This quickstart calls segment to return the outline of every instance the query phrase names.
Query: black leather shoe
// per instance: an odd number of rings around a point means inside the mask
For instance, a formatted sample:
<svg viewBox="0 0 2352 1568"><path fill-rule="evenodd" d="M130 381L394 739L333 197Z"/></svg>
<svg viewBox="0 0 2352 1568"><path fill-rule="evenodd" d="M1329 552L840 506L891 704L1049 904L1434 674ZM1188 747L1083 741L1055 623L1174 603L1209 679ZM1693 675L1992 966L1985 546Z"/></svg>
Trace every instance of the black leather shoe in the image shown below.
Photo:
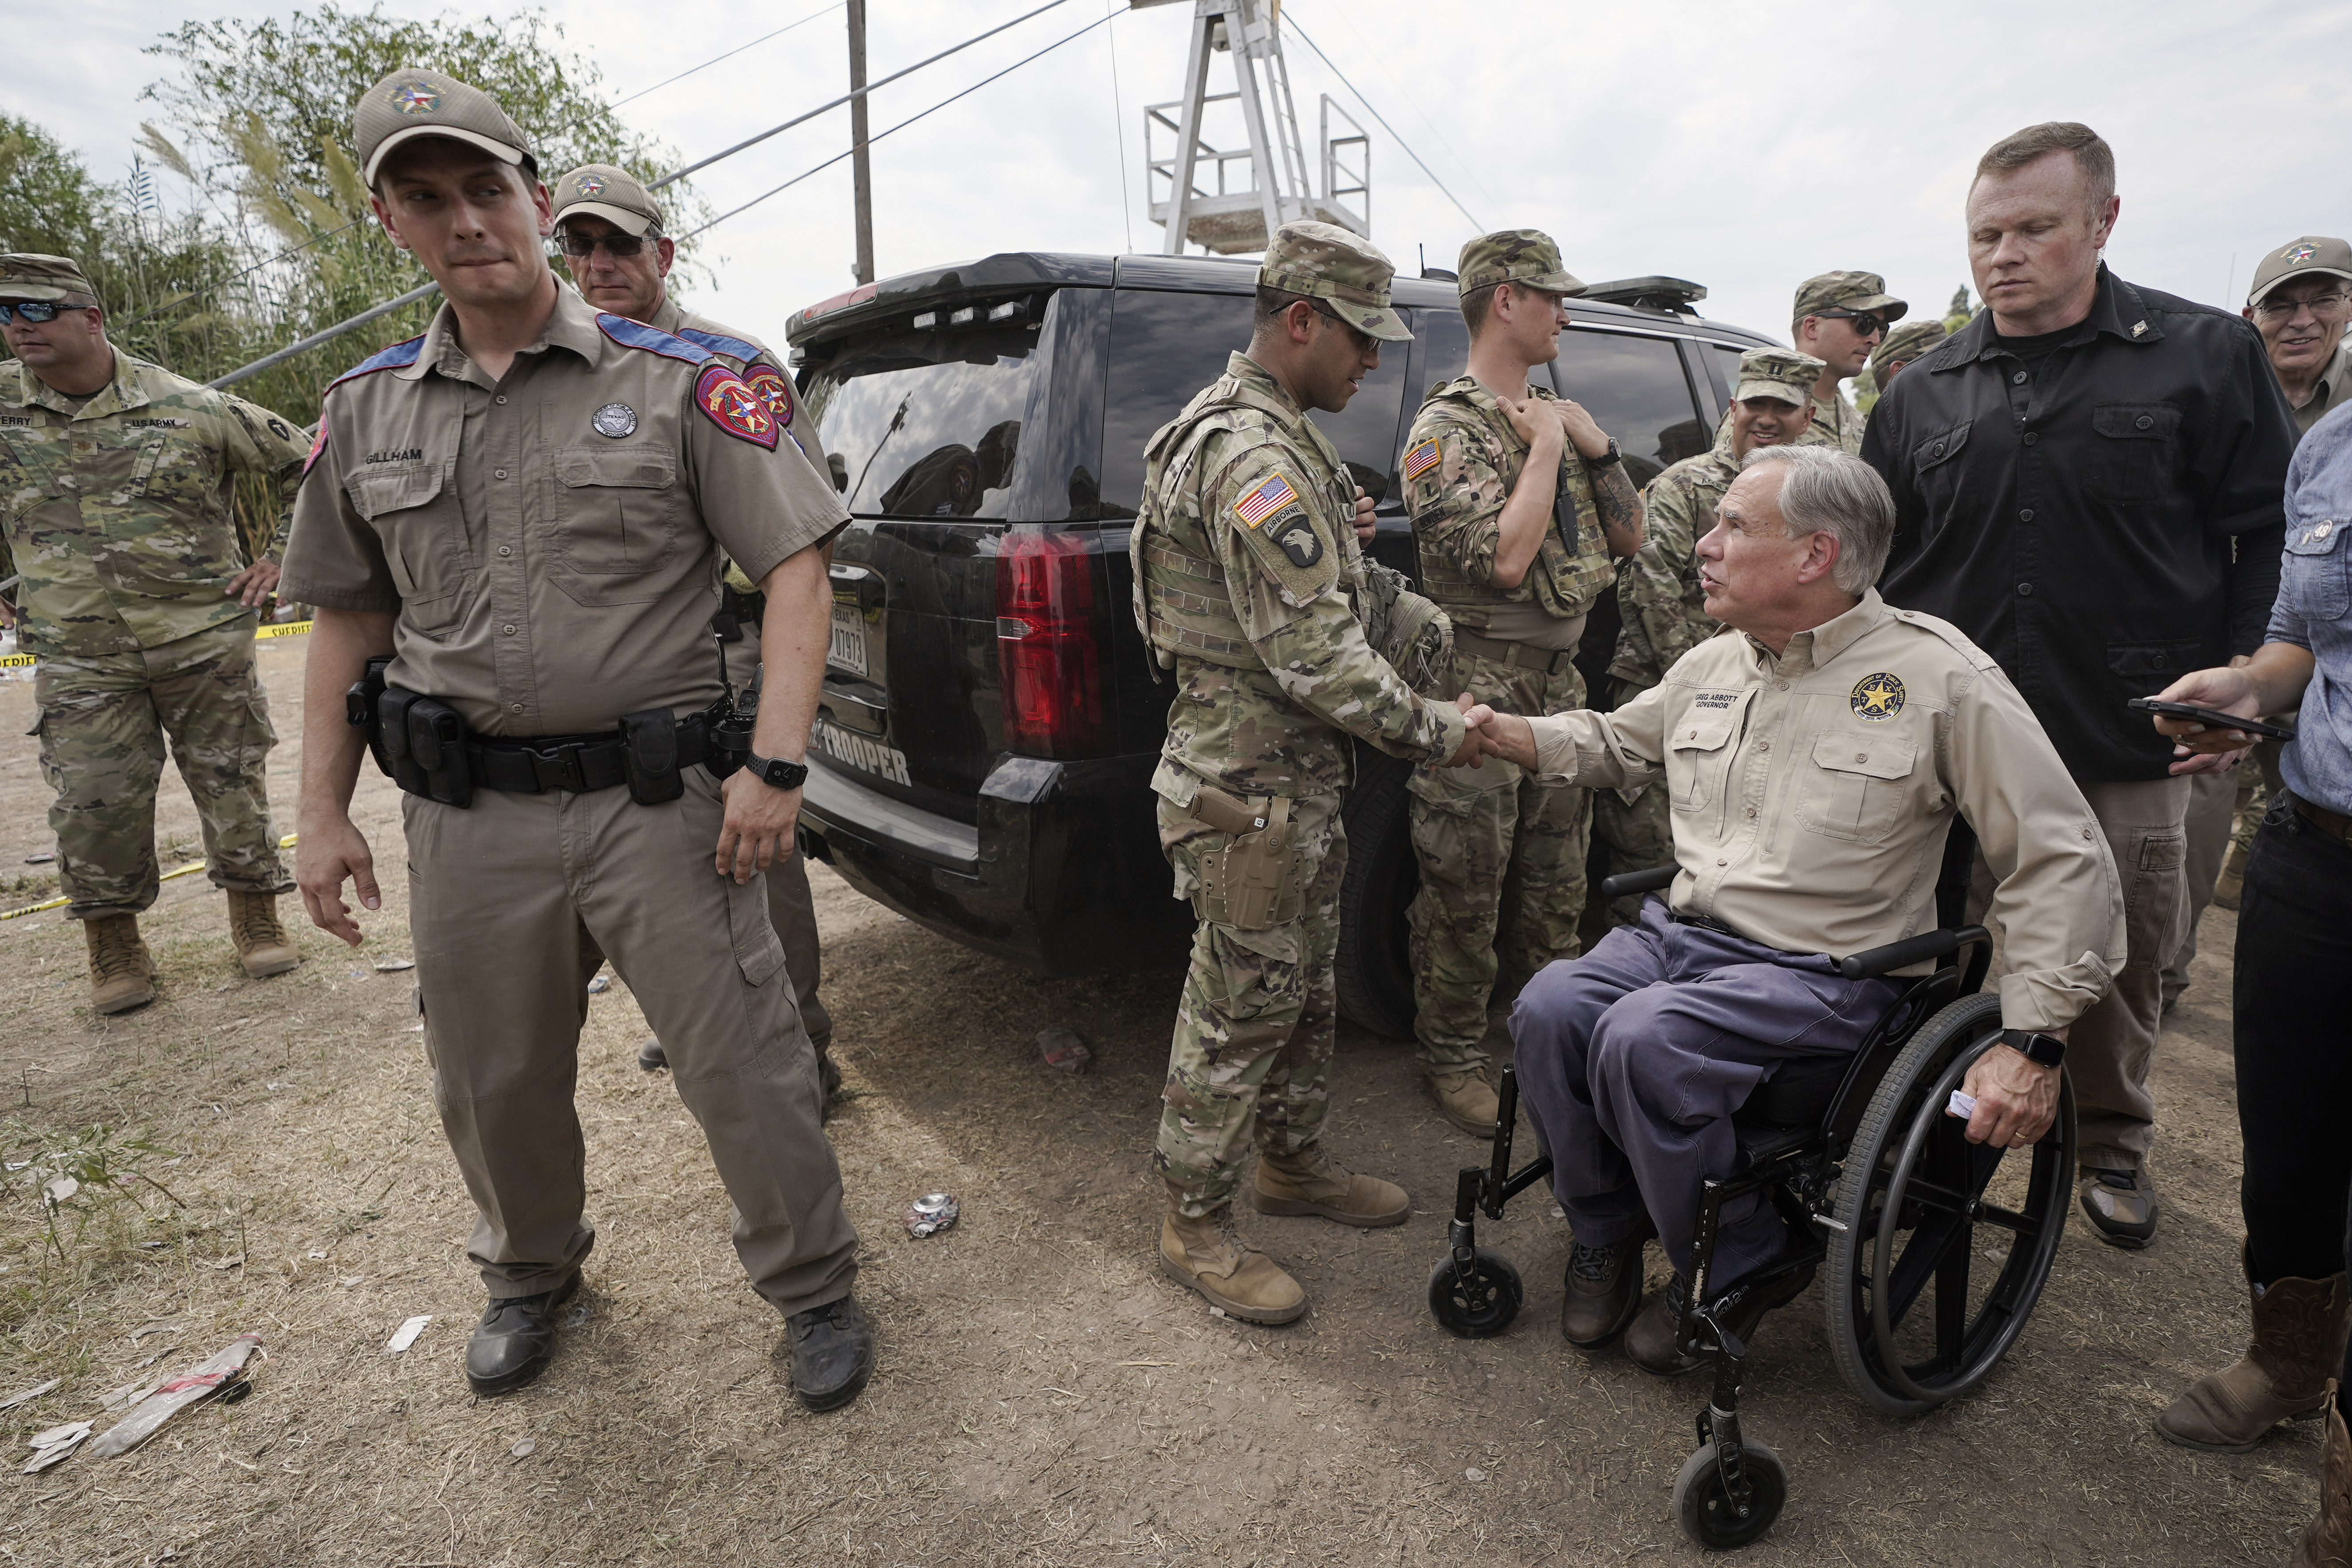
<svg viewBox="0 0 2352 1568"><path fill-rule="evenodd" d="M1712 1355L1684 1353L1675 1343L1675 1333L1689 1282L1678 1272L1625 1333L1624 1347L1628 1358L1643 1370L1660 1377L1679 1377L1712 1366ZM1812 1280L1816 1267L1809 1265L1771 1282L1753 1285L1743 1282L1717 1298L1719 1323L1742 1341L1750 1340L1766 1311L1797 1299Z"/></svg>
<svg viewBox="0 0 2352 1568"><path fill-rule="evenodd" d="M666 1051L658 1038L649 1037L640 1047L636 1056L636 1061L641 1070L649 1073L660 1071L667 1067Z"/></svg>
<svg viewBox="0 0 2352 1568"><path fill-rule="evenodd" d="M1564 1275L1564 1292L1560 1323L1562 1335L1571 1348L1589 1353L1605 1349L1618 1339L1641 1308L1643 1276L1643 1238L1636 1237L1607 1247L1591 1247L1573 1242Z"/></svg>
<svg viewBox="0 0 2352 1568"><path fill-rule="evenodd" d="M570 1300L577 1290L580 1277L577 1271L554 1290L524 1297L490 1300L467 1346L466 1363L467 1381L477 1394L488 1396L515 1391L536 1380L551 1363L555 1335L555 1310Z"/></svg>
<svg viewBox="0 0 2352 1568"><path fill-rule="evenodd" d="M843 1406L856 1398L867 1383L874 1366L871 1328L854 1297L846 1297L787 1317L791 1344L794 1392L810 1411L822 1412Z"/></svg>

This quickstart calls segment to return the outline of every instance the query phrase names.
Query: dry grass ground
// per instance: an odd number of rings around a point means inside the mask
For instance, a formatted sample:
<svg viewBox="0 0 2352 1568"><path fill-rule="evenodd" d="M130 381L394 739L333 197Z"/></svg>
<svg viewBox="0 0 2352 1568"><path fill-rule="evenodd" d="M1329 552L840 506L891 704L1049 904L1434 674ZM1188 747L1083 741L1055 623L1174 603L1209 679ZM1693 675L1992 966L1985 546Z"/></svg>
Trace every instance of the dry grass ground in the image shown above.
<svg viewBox="0 0 2352 1568"><path fill-rule="evenodd" d="M577 1326L540 1385L494 1403L470 1397L457 1360L480 1294L460 1257L470 1213L430 1106L408 977L371 966L406 951L399 876L358 955L306 929L301 970L253 984L235 965L219 899L198 876L172 882L147 924L165 973L162 1001L121 1020L90 1017L78 931L50 914L0 924L10 1162L101 1122L168 1148L142 1166L173 1194L96 1195L81 1244L58 1261L21 1172L0 1203L0 1393L61 1377L58 1390L4 1415L11 1438L95 1414L105 1392L190 1363L249 1331L268 1348L249 1400L184 1413L143 1450L0 1480L0 1553L24 1565L756 1563L1606 1564L1693 1560L1667 1502L1704 1389L1566 1352L1554 1331L1565 1227L1528 1198L1481 1237L1517 1259L1530 1283L1527 1312L1502 1338L1461 1342L1434 1329L1420 1301L1457 1167L1479 1156L1418 1099L1408 1047L1343 1034L1332 1142L1344 1158L1409 1183L1423 1214L1385 1233L1258 1217L1249 1231L1306 1279L1316 1310L1286 1331L1220 1321L1158 1277L1151 1248L1159 1192L1145 1165L1175 985L1168 976L1041 982L898 921L819 868L816 881L849 1100L831 1126L866 1250L860 1292L879 1330L880 1373L856 1406L812 1418L791 1401L779 1321L745 1287L726 1240L727 1202L669 1085L632 1065L644 1026L624 986L594 1000L579 1075L598 1242ZM2241 1458L2193 1456L2156 1440L2147 1419L2189 1378L2232 1355L2242 1333L2226 995L2230 923L2220 913L2158 1068L2166 1229L2156 1250L2127 1256L2070 1226L2057 1277L2019 1347L1984 1391L1917 1422L1879 1417L1839 1381L1814 1292L1770 1321L1757 1348L1749 1426L1787 1458L1794 1497L1757 1564L2275 1563L2315 1497L2316 1439L2300 1427ZM25 684L0 685L0 872L47 845ZM300 641L262 651L281 730L273 793L290 821ZM957 1231L913 1243L893 1221L909 1197L943 1186L966 1205ZM1038 1062L1034 1036L1052 1024L1076 1027L1097 1054L1091 1075L1068 1079ZM396 795L370 774L360 816L396 874ZM192 814L168 777L163 837L194 842ZM404 1318L435 1319L404 1355L382 1348Z"/></svg>

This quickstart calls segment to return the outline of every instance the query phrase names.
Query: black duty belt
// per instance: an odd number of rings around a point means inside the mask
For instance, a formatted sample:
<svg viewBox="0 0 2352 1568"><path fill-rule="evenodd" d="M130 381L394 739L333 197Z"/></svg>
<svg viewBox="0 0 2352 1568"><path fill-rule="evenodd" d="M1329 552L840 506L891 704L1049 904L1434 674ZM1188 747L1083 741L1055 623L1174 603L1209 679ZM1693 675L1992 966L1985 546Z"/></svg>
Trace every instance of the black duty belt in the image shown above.
<svg viewBox="0 0 2352 1568"><path fill-rule="evenodd" d="M535 794L553 790L589 793L627 784L626 747L619 731L594 734L506 739L469 736L464 745L474 786L509 793ZM676 726L677 765L681 768L704 763L716 754L705 720L699 713Z"/></svg>
<svg viewBox="0 0 2352 1568"><path fill-rule="evenodd" d="M1529 644L1489 637L1455 626L1453 643L1455 650L1511 667L1542 671L1550 675L1562 675L1572 668L1576 648L1547 649Z"/></svg>

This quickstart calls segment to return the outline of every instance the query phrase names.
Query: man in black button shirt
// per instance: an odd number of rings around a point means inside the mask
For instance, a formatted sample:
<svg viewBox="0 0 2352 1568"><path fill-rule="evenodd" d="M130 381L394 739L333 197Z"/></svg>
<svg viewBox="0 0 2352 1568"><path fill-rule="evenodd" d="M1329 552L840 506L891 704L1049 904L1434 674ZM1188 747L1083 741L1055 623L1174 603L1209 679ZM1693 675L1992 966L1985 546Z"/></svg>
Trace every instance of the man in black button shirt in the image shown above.
<svg viewBox="0 0 2352 1568"><path fill-rule="evenodd" d="M2111 149L2086 125L2059 121L2028 128L1999 142L1980 159L1966 207L1975 286L1989 308L1941 347L1915 363L1874 408L1861 454L1886 479L1897 506L1896 540L1880 587L1887 602L1948 619L1996 658L2032 707L2097 815L2124 879L2128 961L2106 996L2074 1026L2068 1065L2077 1091L2084 1207L2104 1240L2137 1248L2154 1237L2158 1201L2143 1167L2155 1133L2146 1078L2158 1027L2160 970L2182 937L2187 910L2182 820L2189 781L2168 775L2169 748L2126 700L2260 646L2277 586L2284 529L2280 498L2294 431L2258 336L2241 318L2123 282L2099 260L2119 210Z"/></svg>

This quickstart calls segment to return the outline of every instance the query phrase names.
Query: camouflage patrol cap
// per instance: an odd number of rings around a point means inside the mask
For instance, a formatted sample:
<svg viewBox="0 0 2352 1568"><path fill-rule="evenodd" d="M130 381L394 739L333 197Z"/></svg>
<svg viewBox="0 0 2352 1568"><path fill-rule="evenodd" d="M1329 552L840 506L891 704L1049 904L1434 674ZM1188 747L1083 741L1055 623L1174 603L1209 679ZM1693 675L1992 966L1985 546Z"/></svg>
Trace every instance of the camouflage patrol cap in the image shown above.
<svg viewBox="0 0 2352 1568"><path fill-rule="evenodd" d="M1792 321L1832 308L1883 315L1890 322L1900 319L1907 310L1907 303L1886 293L1883 277L1864 271L1832 271L1807 279L1796 291Z"/></svg>
<svg viewBox="0 0 2352 1568"><path fill-rule="evenodd" d="M77 262L67 258L32 253L0 254L0 299L47 301L82 295L95 300L98 295Z"/></svg>
<svg viewBox="0 0 2352 1568"><path fill-rule="evenodd" d="M1480 289L1508 282L1569 295L1580 294L1586 286L1564 269L1557 245L1549 236L1530 228L1489 233L1466 242L1458 258L1458 293L1465 297Z"/></svg>
<svg viewBox="0 0 2352 1568"><path fill-rule="evenodd" d="M1259 285L1327 301L1340 318L1374 339L1386 342L1409 342L1412 334L1390 305L1393 264L1371 242L1342 227L1319 222L1301 221L1282 225L1265 252L1257 279Z"/></svg>
<svg viewBox="0 0 2352 1568"><path fill-rule="evenodd" d="M2352 280L2352 247L2345 239L2322 237L2304 237L2266 255L2256 268L2247 302L2250 307L2260 305L2269 292L2279 285L2309 275L2321 274Z"/></svg>
<svg viewBox="0 0 2352 1568"><path fill-rule="evenodd" d="M569 216L592 216L606 219L629 235L640 237L664 222L662 210L651 194L633 176L616 165L588 164L564 174L552 186L554 220L560 225Z"/></svg>
<svg viewBox="0 0 2352 1568"><path fill-rule="evenodd" d="M361 96L354 109L353 137L364 183L373 188L383 159L400 144L420 138L436 136L455 139L487 151L509 164L520 165L530 154L529 138L489 94L440 72L418 68L403 68L386 76Z"/></svg>
<svg viewBox="0 0 2352 1568"><path fill-rule="evenodd" d="M1891 331L1868 358L1873 373L1883 373L1887 364L1911 362L1923 356L1946 341L1949 335L1940 320L1923 320L1906 324Z"/></svg>
<svg viewBox="0 0 2352 1568"><path fill-rule="evenodd" d="M1825 361L1793 351L1761 347L1743 353L1733 396L1736 402L1764 396L1801 407L1811 405L1817 379L1826 368Z"/></svg>

